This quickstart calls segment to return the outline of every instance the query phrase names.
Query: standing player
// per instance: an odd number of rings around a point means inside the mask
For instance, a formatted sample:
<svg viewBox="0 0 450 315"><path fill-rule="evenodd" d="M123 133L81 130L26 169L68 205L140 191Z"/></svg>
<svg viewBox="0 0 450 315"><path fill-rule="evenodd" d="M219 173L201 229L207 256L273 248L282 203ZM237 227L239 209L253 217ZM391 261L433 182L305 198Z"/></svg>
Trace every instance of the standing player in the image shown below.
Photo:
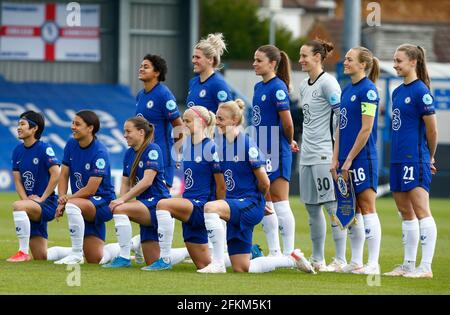
<svg viewBox="0 0 450 315"><path fill-rule="evenodd" d="M302 81L300 88L300 100L304 115L302 140L300 154L299 180L300 184L300 196L309 214L309 225L311 230L312 252L311 262L314 268L319 271L340 271L346 264L345 250L346 246L346 230L342 230L333 220L337 205L335 199L333 182L330 171L333 148L333 131L337 128L333 123L333 112L335 117L334 122L338 122L341 91L339 84L335 78L323 70L323 62L330 55L334 48L333 44L318 39L306 42L300 49L300 58L299 62L303 71L308 72L309 77ZM330 265L326 266L324 254L326 233L326 221L322 209L323 205L330 216L333 236L336 252L336 257Z"/></svg>
<svg viewBox="0 0 450 315"><path fill-rule="evenodd" d="M221 57L226 47L223 36L220 32L216 34L209 34L206 39L201 39L194 49L192 58L193 70L196 76L189 81L189 90L186 102L187 107L198 105L204 106L210 111L216 113L219 104L231 100L231 91L224 79L218 76L215 72L221 65Z"/></svg>
<svg viewBox="0 0 450 315"><path fill-rule="evenodd" d="M430 93L430 82L426 65L425 53L422 47L408 44L398 46L394 56L394 67L398 74L404 81L402 85L395 89L392 95L393 106L390 181L391 190L402 219L402 227L404 246L404 263L385 275L402 276L413 278L433 278L431 266L434 254L437 235L436 225L429 206L429 192L431 180L431 175L436 173L434 156L437 148L437 122L433 102L433 98ZM422 243L422 260L419 267L415 270L415 265L419 236Z"/></svg>
<svg viewBox="0 0 450 315"><path fill-rule="evenodd" d="M47 222L54 218L57 205L57 197L54 191L60 174L59 163L51 146L39 140L45 127L45 122L42 115L33 111L26 111L20 115L17 131L18 137L24 142L17 145L12 154L12 166L15 184L20 200L13 203L13 214L16 232L19 242L19 252L7 259L8 262L19 262L32 260L29 254L29 248L35 260L47 260Z"/></svg>
<svg viewBox="0 0 450 315"><path fill-rule="evenodd" d="M262 76L263 80L255 85L253 101L253 119L252 123L256 130L257 145L266 157L266 169L271 182L267 201L265 216L262 222L269 249L269 256L281 255L278 233L279 227L283 240L283 254L288 255L294 250L295 234L295 220L289 202L289 183L291 175L292 161L292 152L298 152L298 144L293 140L294 130L293 123L290 111L290 102L288 92L290 85L290 63L287 54L272 45L265 45L258 48L255 53L253 65L256 75ZM274 208L276 214L272 213Z"/></svg>
<svg viewBox="0 0 450 315"><path fill-rule="evenodd" d="M197 271L201 273L225 273L224 241L226 237L232 267L235 272L261 272L273 270L277 267L293 267L297 265L304 270L312 270L308 262L300 251L296 250L290 257L260 257L250 261L250 256L252 244L252 237L254 226L260 222L264 215L265 201L264 197L268 192L271 184L264 168L265 162L257 147L247 134L242 133L242 128L244 103L240 100L226 102L220 105L217 112L217 124L220 136L217 141L221 167L225 178L227 193L226 199L211 201L205 204L204 211L205 225L213 246L212 262L203 269ZM227 229L226 236L222 221L227 221Z"/></svg>
<svg viewBox="0 0 450 315"><path fill-rule="evenodd" d="M59 197L58 201L59 205L56 211L56 217L62 216L65 210L68 217L68 222L72 246L71 254L55 262L55 264L78 264L84 262L83 253L88 263L99 263L103 256L103 250L106 233L105 223L113 218L108 206L109 202L115 198L114 189L111 182L111 175L108 150L105 145L97 139L96 134L100 128L100 122L98 116L91 110L82 110L75 114L72 123L72 130L73 138L68 141L64 149L64 154L58 188ZM71 186L72 195L67 195L69 178Z"/></svg>
<svg viewBox="0 0 450 315"><path fill-rule="evenodd" d="M177 143L181 136L180 130L182 123L175 98L171 91L161 82L165 81L167 70L167 65L165 60L160 56L148 54L144 58L139 69L139 79L143 82L144 87L138 94L136 98L137 100L135 115L143 117L154 125L154 141L160 148L163 154L164 170L164 178L168 187L172 187L174 174L175 162L172 153L174 142L172 135L172 128L177 128L173 131Z"/></svg>
<svg viewBox="0 0 450 315"><path fill-rule="evenodd" d="M215 115L204 107L195 105L186 110L183 116L183 121L187 137L183 146L183 161L185 190L182 198L163 199L158 202L156 213L158 224L158 235L160 236L161 258L148 268L154 270L171 269L174 264L169 257L173 238L174 227L172 216L182 222L184 240L190 256L198 269L206 267L211 261L208 245L208 237L205 225L203 208L206 202L213 200L221 200L225 198L225 181L220 167L218 154L214 143L211 139L213 136L215 124Z"/></svg>
<svg viewBox="0 0 450 315"><path fill-rule="evenodd" d="M344 267L341 271L362 274L380 274L378 262L381 238L381 228L375 205L378 174L377 150L376 150L378 107L379 97L375 83L380 73L378 60L367 48L357 47L349 50L345 56L344 65L344 74L350 75L352 83L345 87L342 93L340 108L340 123L336 133L336 143L334 149L331 171L336 175L335 171L339 166L346 181L352 173L356 199L356 222L349 226L349 236L351 241L352 255L351 262ZM363 251L365 238L368 242L368 263L363 266Z"/></svg>

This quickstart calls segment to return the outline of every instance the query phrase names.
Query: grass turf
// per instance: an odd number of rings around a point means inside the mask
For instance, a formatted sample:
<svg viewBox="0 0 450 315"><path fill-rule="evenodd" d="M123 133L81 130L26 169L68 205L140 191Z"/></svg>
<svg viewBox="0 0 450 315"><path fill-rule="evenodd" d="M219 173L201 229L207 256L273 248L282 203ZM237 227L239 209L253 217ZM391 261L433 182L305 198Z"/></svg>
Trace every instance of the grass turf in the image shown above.
<svg viewBox="0 0 450 315"><path fill-rule="evenodd" d="M450 294L450 214L448 210L450 199L431 199L431 208L438 227L438 238L433 265L434 279L417 279L395 278L382 276L378 278L356 275L325 273L310 275L295 270L281 269L266 274L234 274L229 268L227 274L211 275L196 274L194 264L181 263L169 271L155 272L145 272L140 270L140 266L133 263L131 268L116 270L107 270L97 265L84 264L80 266L80 286L69 286L67 280L74 280L73 273L67 266L55 265L51 262L37 261L15 264L4 261L18 249L18 242L15 234L11 208L11 203L17 198L15 193L0 193L0 294L163 294L186 295L259 295L342 294L346 295L363 294L381 294L385 295L398 294L408 295L415 294ZM377 207L382 227L382 237L380 262L382 272L390 271L397 264L402 263L403 255L401 235L401 223L392 198L382 198L377 200ZM311 244L306 210L297 197L292 197L290 201L296 220L296 247L300 247L308 257L311 253ZM67 228L67 222L65 217L59 222L53 221L48 224L49 238L49 246L70 246L70 240ZM261 226L256 226L254 236L254 242L259 244L267 254L267 247ZM330 229L328 228L326 244L326 254L327 262L331 261L334 251ZM181 225L177 221L173 247L182 247ZM113 221L107 222L107 242L116 242ZM347 242L347 258L350 258L349 240ZM138 227L133 225L134 236L138 231ZM419 245L418 263L422 252ZM365 248L365 262L367 259L367 252Z"/></svg>

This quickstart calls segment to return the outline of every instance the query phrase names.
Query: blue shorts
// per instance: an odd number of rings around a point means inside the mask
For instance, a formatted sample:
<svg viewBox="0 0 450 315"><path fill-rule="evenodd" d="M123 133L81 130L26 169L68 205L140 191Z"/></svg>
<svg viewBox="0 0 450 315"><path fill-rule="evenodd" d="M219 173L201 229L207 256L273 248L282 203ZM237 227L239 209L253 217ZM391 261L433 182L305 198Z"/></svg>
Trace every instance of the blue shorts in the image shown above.
<svg viewBox="0 0 450 315"><path fill-rule="evenodd" d="M171 164L173 165L165 165L164 168L164 176L167 186L172 187L173 183L174 174L175 168L175 164Z"/></svg>
<svg viewBox="0 0 450 315"><path fill-rule="evenodd" d="M268 174L271 183L275 181L277 178L281 177L285 179L289 182L291 178L292 164L292 153L290 150L289 152L285 151L280 151L280 155L278 163L278 168L276 164L277 164L275 160L270 162L269 163L266 159L266 170ZM269 164L273 164L273 170Z"/></svg>
<svg viewBox="0 0 450 315"><path fill-rule="evenodd" d="M207 203L194 199L190 200L193 205L193 211L188 221L182 223L183 235L184 241L196 244L204 244L208 243L208 238L207 231L205 226L204 213L204 204Z"/></svg>
<svg viewBox="0 0 450 315"><path fill-rule="evenodd" d="M151 221L151 225L147 226L143 225L140 225L140 232L141 242L148 241L159 241L158 234L158 229L156 213L156 206L158 202L161 199L155 198L150 198L148 199L141 199L137 200L139 201L145 205L148 209L150 213Z"/></svg>
<svg viewBox="0 0 450 315"><path fill-rule="evenodd" d="M109 203L113 200L108 199L98 196L94 196L89 198L89 199L94 205L96 209L96 213L94 222L87 222L85 219L85 231L84 236L95 236L101 240L105 241L106 235L106 231L105 222L109 221L114 217L109 207Z"/></svg>
<svg viewBox="0 0 450 315"><path fill-rule="evenodd" d="M390 169L390 190L393 192L406 192L411 190L417 187L422 187L429 193L432 175L430 165L429 163L409 162L411 163L395 163L391 164Z"/></svg>
<svg viewBox="0 0 450 315"><path fill-rule="evenodd" d="M36 236L42 237L48 240L47 223L55 218L56 209L58 204L57 203L57 195L53 194L47 198L44 202L40 203L36 202L41 206L41 221L30 221L30 238Z"/></svg>
<svg viewBox="0 0 450 315"><path fill-rule="evenodd" d="M262 220L264 216L265 200L261 194L255 198L231 199L225 199L230 208L230 219L227 223L227 239L229 255L242 254L250 253L251 251L253 230L255 225L259 224Z"/></svg>
<svg viewBox="0 0 450 315"><path fill-rule="evenodd" d="M378 177L378 160L354 160L350 168L353 172L352 177L353 186L356 194L360 193L369 188L372 188L375 192L377 191ZM340 160L339 163L342 167L345 161Z"/></svg>

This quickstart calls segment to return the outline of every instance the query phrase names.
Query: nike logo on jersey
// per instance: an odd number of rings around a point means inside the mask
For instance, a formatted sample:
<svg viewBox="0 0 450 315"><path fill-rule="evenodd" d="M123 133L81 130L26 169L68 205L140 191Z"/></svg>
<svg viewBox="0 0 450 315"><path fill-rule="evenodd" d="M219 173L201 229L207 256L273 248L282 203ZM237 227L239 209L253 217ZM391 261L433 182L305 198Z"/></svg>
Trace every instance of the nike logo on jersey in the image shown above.
<svg viewBox="0 0 450 315"><path fill-rule="evenodd" d="M327 195L325 194L327 193L320 195L319 194L320 198L322 198Z"/></svg>
<svg viewBox="0 0 450 315"><path fill-rule="evenodd" d="M404 181L404 184L408 184L412 182L411 180L409 181Z"/></svg>
<svg viewBox="0 0 450 315"><path fill-rule="evenodd" d="M359 183L355 183L356 186L358 186L364 183L360 182Z"/></svg>
<svg viewBox="0 0 450 315"><path fill-rule="evenodd" d="M18 164L22 161L17 161L16 164Z"/></svg>

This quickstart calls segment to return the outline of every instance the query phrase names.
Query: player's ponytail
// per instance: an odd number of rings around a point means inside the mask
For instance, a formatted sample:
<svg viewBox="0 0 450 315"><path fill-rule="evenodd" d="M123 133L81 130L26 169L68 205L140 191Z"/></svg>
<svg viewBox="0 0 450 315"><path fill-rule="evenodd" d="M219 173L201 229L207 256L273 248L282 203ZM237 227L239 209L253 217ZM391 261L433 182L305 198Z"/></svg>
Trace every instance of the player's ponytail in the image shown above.
<svg viewBox="0 0 450 315"><path fill-rule="evenodd" d="M77 111L76 116L80 117L87 125L88 126L93 126L92 135L94 139L97 139L96 134L99 131L100 127L100 122L99 118L95 112L90 110L82 110L78 112Z"/></svg>
<svg viewBox="0 0 450 315"><path fill-rule="evenodd" d="M334 49L334 47L333 43L329 42L326 41L319 38L315 38L314 40L310 40L305 43L304 46L312 47L311 48L312 54L314 55L318 53L320 54L321 58L321 62L323 63L325 59L329 57Z"/></svg>
<svg viewBox="0 0 450 315"><path fill-rule="evenodd" d="M130 186L133 187L137 183L136 176L137 171L139 164L141 158L143 153L149 144L153 141L154 133L154 125L150 123L143 117L138 116L134 117L128 119L127 122L131 122L137 130L144 130L145 134L143 143L142 144L137 151L131 168L129 180L130 180Z"/></svg>
<svg viewBox="0 0 450 315"><path fill-rule="evenodd" d="M290 61L288 55L284 51L280 51L276 46L272 45L263 45L258 48L257 51L263 52L268 58L270 62L276 61L275 70L276 74L286 85L288 91L291 91L291 68Z"/></svg>
<svg viewBox="0 0 450 315"><path fill-rule="evenodd" d="M213 34L208 34L207 38L201 39L194 49L198 49L202 51L206 58L213 59L213 65L212 65L214 69L221 67L221 57L226 49L226 44L223 37L223 33L217 33Z"/></svg>
<svg viewBox="0 0 450 315"><path fill-rule="evenodd" d="M354 50L358 51L358 61L361 63L365 62L366 63L365 72L368 73L368 77L374 84L377 81L380 75L380 67L379 62L377 58L373 56L373 53L368 49L364 47L356 47L351 49Z"/></svg>
<svg viewBox="0 0 450 315"><path fill-rule="evenodd" d="M416 69L416 73L418 78L430 89L430 83L431 83L426 64L425 50L423 47L410 44L403 44L398 47L396 51L402 51L405 53L409 60L417 60Z"/></svg>

